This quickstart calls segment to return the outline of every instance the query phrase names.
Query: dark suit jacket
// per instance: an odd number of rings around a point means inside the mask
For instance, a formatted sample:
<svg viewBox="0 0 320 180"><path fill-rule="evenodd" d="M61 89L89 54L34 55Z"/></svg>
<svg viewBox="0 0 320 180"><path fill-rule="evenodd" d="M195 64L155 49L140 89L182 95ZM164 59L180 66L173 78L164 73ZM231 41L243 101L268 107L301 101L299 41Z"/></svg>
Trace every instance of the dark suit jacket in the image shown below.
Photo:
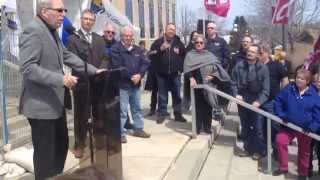
<svg viewBox="0 0 320 180"><path fill-rule="evenodd" d="M63 47L62 43L59 39L57 32L54 33L55 39L45 24L39 17L35 17L24 29L21 35L19 45L20 50L21 72L23 76L22 93L20 99L20 104L19 111L29 118L34 119L57 119L62 116L64 108L65 89L63 79L64 74L63 69L63 64L64 64L78 71L84 71L84 65L83 61ZM88 71L91 76L98 70L91 65L88 65Z"/></svg>
<svg viewBox="0 0 320 180"><path fill-rule="evenodd" d="M93 32L92 33L92 42L91 44L86 41L83 33L79 29L78 34L79 36L75 35L71 35L68 39L67 46L68 50L69 50L81 58L81 59L98 68L107 68L108 66L108 56L105 51L105 42L103 38L97 34ZM77 72L74 68L73 70L73 74L79 77L80 77L80 83L84 83L84 75L85 74Z"/></svg>
<svg viewBox="0 0 320 180"><path fill-rule="evenodd" d="M97 34L92 31L92 42L88 43L85 39L84 35L80 29L77 34L80 36L74 35L70 36L67 42L67 48L72 52L79 56L82 60L87 62L98 68L108 68L108 57L105 51L105 42L103 38ZM96 103L101 97L101 95L103 88L103 74L90 77L90 88L91 100ZM88 84L84 73L78 72L74 69L72 69L72 74L79 77L77 85L73 89L74 93L81 93L74 97L77 97L85 98L87 93Z"/></svg>

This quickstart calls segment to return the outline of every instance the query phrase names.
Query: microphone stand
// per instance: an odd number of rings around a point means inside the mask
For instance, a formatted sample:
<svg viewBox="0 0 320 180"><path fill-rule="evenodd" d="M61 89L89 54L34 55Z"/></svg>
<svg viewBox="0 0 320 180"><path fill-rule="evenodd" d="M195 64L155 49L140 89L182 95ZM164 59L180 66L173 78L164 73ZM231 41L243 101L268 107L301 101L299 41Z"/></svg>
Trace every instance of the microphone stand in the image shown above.
<svg viewBox="0 0 320 180"><path fill-rule="evenodd" d="M89 78L87 66L88 62L86 62L85 65L85 74L87 81L87 106L86 108L89 113L89 117L87 123L87 125L89 133L89 140L90 154L91 164L95 163L94 162L94 156L93 139L93 116L92 101L90 87L90 80ZM88 44L88 48L91 53L91 50L89 46Z"/></svg>

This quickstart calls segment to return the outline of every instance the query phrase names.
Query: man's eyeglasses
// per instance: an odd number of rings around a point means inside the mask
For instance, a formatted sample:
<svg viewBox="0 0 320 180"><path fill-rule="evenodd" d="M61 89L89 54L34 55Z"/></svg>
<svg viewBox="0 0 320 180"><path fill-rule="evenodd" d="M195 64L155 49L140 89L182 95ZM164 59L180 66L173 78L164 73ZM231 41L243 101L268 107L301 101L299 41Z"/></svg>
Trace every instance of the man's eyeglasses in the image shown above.
<svg viewBox="0 0 320 180"><path fill-rule="evenodd" d="M62 12L67 13L68 10L64 8L47 8L47 9L59 12L60 13L64 13Z"/></svg>
<svg viewBox="0 0 320 180"><path fill-rule="evenodd" d="M201 41L200 41L196 41L195 44L200 44L201 45L205 43Z"/></svg>
<svg viewBox="0 0 320 180"><path fill-rule="evenodd" d="M105 33L115 35L115 32L111 31L105 31Z"/></svg>
<svg viewBox="0 0 320 180"><path fill-rule="evenodd" d="M212 27L207 27L207 29L215 29Z"/></svg>

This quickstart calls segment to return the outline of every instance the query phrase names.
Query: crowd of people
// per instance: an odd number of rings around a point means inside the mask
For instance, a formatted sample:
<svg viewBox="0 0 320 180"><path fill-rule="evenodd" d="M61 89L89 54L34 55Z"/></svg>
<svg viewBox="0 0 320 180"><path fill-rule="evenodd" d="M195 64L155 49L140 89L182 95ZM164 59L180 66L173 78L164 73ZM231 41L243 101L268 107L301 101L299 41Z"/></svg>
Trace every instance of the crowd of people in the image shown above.
<svg viewBox="0 0 320 180"><path fill-rule="evenodd" d="M256 44L250 35L242 36L241 47L235 54L231 55L227 42L217 34L218 30L217 24L211 20L206 26L206 34L195 31L191 34L189 43L186 48L176 33L176 26L172 22L166 25L164 33L152 43L148 51L144 41L139 41L139 46L134 44L134 29L127 25L118 30L110 23L106 23L101 36L92 31L96 16L89 10L81 11L81 28L68 38L65 48L57 35L57 29L61 26L66 11L62 0L40 0L37 7L37 15L22 32L20 46L21 71L24 79L19 111L26 116L31 126L34 149L34 166L36 180L42 180L62 172L68 148L68 136L65 110L71 103L69 90L72 86L74 102L74 127L75 135L74 154L78 159L83 156L87 134L87 122L91 117L94 124L98 122L97 109L102 92L100 74L110 69L121 69L121 76L119 82L120 117L121 125L121 143L127 143L128 129L132 129L132 136L144 138L152 137L144 128L144 116L141 106L141 81L147 73L146 90L152 91L150 109L148 116L156 116L156 123L161 124L170 116L168 109L168 93L171 92L174 120L183 123L187 121L182 114L195 107L196 114L196 127L197 133L211 134L211 122L224 110L229 102L201 89L195 89L195 106L190 108L190 89L200 84L207 84L232 95L236 98L280 117L285 123L290 122L302 127L305 133L298 132L276 123L272 123L272 135L273 151L279 162L279 169L273 172L275 176L288 173L288 146L295 136L298 140L298 173L300 179L306 179L308 175L312 175L312 154L315 146L319 159L320 153L319 142L313 140L305 134L309 132L320 133L319 64L301 65L292 76L290 62L286 58L286 52L277 46L278 55L272 56L270 47L266 44ZM244 150L237 155L243 157L250 157L254 160L260 160L266 153L266 122L263 116L239 105L238 112L240 117L241 131L239 137L244 143ZM72 67L72 74L64 73L63 64ZM181 94L182 74L184 79L183 98ZM295 79L289 83L289 76ZM116 40L117 33L121 39Z"/></svg>

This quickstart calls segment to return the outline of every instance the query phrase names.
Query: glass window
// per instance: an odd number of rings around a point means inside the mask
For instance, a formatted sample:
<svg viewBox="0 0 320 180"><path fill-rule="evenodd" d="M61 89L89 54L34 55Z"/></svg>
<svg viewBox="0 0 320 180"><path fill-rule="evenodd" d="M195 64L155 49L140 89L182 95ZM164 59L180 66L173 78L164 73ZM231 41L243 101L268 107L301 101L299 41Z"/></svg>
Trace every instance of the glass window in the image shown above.
<svg viewBox="0 0 320 180"><path fill-rule="evenodd" d="M158 16L159 30L159 34L162 30L163 32L163 28L162 13L162 0L158 0Z"/></svg>
<svg viewBox="0 0 320 180"><path fill-rule="evenodd" d="M150 37L153 38L155 37L155 31L154 16L154 5L153 0L149 0L149 11L150 27Z"/></svg>
<svg viewBox="0 0 320 180"><path fill-rule="evenodd" d="M175 23L176 19L175 15L176 17L176 4L173 4L172 7L172 22Z"/></svg>
<svg viewBox="0 0 320 180"><path fill-rule="evenodd" d="M144 38L145 36L145 25L144 10L144 0L138 0L139 14L139 20L140 30L141 28L140 33L140 37Z"/></svg>
<svg viewBox="0 0 320 180"><path fill-rule="evenodd" d="M126 15L131 22L133 22L133 13L132 0L125 0L125 5L126 3L125 7L125 11Z"/></svg>
<svg viewBox="0 0 320 180"><path fill-rule="evenodd" d="M170 17L169 10L169 0L166 0L166 5L165 3L166 9L166 24L168 24L170 20L169 17Z"/></svg>

